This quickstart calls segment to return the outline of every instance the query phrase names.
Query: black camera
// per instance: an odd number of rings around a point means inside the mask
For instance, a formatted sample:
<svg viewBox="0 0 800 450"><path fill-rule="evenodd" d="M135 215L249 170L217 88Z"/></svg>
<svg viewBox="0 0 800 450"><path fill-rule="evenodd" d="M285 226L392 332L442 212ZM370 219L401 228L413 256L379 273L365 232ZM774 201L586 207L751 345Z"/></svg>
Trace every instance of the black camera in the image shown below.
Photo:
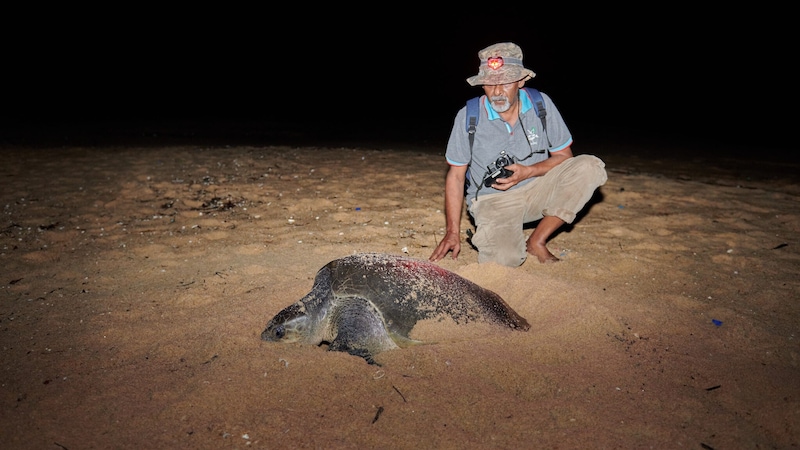
<svg viewBox="0 0 800 450"><path fill-rule="evenodd" d="M516 163L515 157L503 153L495 162L487 166L487 177L484 182L485 187L490 187L499 178L506 178L512 175L514 173L504 167Z"/></svg>

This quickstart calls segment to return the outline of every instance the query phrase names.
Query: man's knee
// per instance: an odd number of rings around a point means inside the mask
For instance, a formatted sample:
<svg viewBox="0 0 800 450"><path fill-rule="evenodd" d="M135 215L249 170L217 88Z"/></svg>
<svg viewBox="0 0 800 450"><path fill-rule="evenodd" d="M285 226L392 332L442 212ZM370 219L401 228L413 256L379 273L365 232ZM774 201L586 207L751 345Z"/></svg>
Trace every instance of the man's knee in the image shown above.
<svg viewBox="0 0 800 450"><path fill-rule="evenodd" d="M574 157L574 169L580 172L582 178L589 180L594 180L594 184L601 187L607 180L607 173L605 169L605 163L598 157L586 154Z"/></svg>
<svg viewBox="0 0 800 450"><path fill-rule="evenodd" d="M516 267L522 264L526 260L527 256L525 238L522 232L521 225L518 229L514 227L502 226L495 224L481 224L472 238L471 242L478 251L478 263L491 262L495 262L502 265L510 267Z"/></svg>

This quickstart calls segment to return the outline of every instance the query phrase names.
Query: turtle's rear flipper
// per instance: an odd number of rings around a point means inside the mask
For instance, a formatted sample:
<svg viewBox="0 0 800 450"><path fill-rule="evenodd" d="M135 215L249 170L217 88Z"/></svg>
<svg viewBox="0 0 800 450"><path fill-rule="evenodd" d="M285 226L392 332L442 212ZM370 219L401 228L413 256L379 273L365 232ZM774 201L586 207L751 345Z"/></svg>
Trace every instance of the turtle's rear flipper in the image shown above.
<svg viewBox="0 0 800 450"><path fill-rule="evenodd" d="M389 331L388 335L396 345L400 348L405 348L417 345L423 344L423 341L415 340L396 332Z"/></svg>
<svg viewBox="0 0 800 450"><path fill-rule="evenodd" d="M389 336L381 314L377 310L372 303L362 297L348 297L337 302L337 306L330 312L332 322L337 324L336 336L329 345L329 351L341 351L364 358L369 364L378 364L374 361L373 356L383 351L398 347Z"/></svg>

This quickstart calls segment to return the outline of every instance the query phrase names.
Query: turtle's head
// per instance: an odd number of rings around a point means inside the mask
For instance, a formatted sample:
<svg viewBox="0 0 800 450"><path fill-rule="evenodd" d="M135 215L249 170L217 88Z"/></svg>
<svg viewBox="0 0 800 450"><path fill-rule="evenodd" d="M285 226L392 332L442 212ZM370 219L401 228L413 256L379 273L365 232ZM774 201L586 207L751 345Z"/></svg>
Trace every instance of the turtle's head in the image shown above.
<svg viewBox="0 0 800 450"><path fill-rule="evenodd" d="M261 334L261 339L266 341L290 343L305 340L308 329L309 318L306 314L305 309L303 304L298 302L286 308L278 313L267 325L265 329Z"/></svg>

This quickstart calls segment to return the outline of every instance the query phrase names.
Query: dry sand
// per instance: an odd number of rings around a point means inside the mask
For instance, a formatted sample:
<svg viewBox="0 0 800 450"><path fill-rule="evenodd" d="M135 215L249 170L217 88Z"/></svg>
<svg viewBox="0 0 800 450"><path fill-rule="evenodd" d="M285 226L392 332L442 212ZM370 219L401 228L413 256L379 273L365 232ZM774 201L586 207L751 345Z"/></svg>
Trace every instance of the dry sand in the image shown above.
<svg viewBox="0 0 800 450"><path fill-rule="evenodd" d="M498 293L532 325L527 333L474 325L426 324L414 332L428 344L379 354L377 367L357 357L319 347L262 342L258 337L271 316L309 291L316 271L330 260L358 252L385 252L427 259L443 232L443 179L446 168L440 149L195 146L63 147L6 151L0 173L3 215L0 238L0 340L3 360L0 375L0 449L219 448L790 448L800 446L800 202L800 185L795 170L757 177L719 161L698 174L657 157L590 147L581 150L606 159L609 179L576 222L556 235L548 246L563 262L545 266L530 260L517 269L477 264L477 252L466 244L458 260L445 259L438 264Z"/></svg>

